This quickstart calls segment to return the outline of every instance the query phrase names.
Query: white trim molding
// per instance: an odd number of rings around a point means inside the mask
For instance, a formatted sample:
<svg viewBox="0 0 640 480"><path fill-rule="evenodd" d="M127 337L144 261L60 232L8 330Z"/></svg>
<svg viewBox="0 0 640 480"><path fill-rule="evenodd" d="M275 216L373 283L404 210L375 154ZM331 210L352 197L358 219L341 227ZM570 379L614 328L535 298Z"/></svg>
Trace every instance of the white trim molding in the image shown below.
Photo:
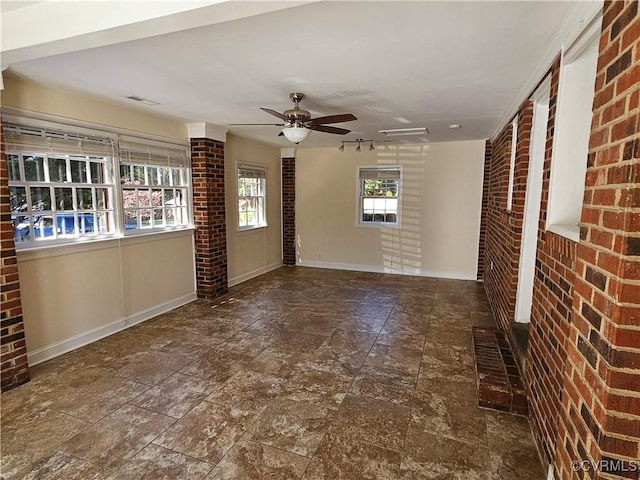
<svg viewBox="0 0 640 480"><path fill-rule="evenodd" d="M222 142L226 142L226 135L229 130L223 127L205 122L199 122L195 123L186 123L189 138L206 138Z"/></svg>
<svg viewBox="0 0 640 480"><path fill-rule="evenodd" d="M278 262L263 266L259 268L243 274L239 275L228 280L228 286L231 287L242 283L251 279L267 273L280 267L284 264L280 261Z"/></svg>
<svg viewBox="0 0 640 480"><path fill-rule="evenodd" d="M342 263L320 262L303 260L299 260L297 266L302 267L321 268L328 269L375 273L381 273L402 275L426 277L463 280L477 280L477 276L476 272L467 273L465 272L451 272L424 270L408 267L404 267L396 268L371 265L349 264Z"/></svg>
<svg viewBox="0 0 640 480"><path fill-rule="evenodd" d="M29 366L33 366L94 342L121 331L179 307L195 301L197 298L196 293L194 292L139 312L126 316L102 326L87 331L52 344L27 353Z"/></svg>

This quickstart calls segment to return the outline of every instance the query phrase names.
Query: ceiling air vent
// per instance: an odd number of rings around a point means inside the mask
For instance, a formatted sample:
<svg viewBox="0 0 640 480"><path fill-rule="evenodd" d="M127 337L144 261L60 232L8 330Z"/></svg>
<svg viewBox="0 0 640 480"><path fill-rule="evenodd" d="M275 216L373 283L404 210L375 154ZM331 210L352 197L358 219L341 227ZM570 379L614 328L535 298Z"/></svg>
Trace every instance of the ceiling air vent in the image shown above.
<svg viewBox="0 0 640 480"><path fill-rule="evenodd" d="M159 103L154 101L137 96L133 95L131 95L125 98L140 103L153 106L154 105L158 105Z"/></svg>

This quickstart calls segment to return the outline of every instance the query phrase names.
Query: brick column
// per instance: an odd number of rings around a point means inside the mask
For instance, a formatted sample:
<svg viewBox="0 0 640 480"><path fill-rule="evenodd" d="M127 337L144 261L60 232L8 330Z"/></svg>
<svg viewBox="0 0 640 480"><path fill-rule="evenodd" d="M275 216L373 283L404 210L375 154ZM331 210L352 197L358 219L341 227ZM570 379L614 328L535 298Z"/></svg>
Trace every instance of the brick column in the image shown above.
<svg viewBox="0 0 640 480"><path fill-rule="evenodd" d="M295 158L292 156L282 157L282 187L283 241L283 265L296 265L297 261L296 248L296 238L295 225L296 221L295 212Z"/></svg>
<svg viewBox="0 0 640 480"><path fill-rule="evenodd" d="M481 220L479 238L478 260L477 269L477 280L481 282L484 278L485 258L487 215L490 191L489 184L492 146L490 139L485 142L485 148L483 182L483 191L481 209Z"/></svg>
<svg viewBox="0 0 640 480"><path fill-rule="evenodd" d="M22 305L16 254L11 217L8 183L8 171L4 148L4 136L0 125L0 241L1 245L0 262L0 275L1 279L0 298L0 362L1 390L5 391L29 381L29 371L27 357L24 327L22 313Z"/></svg>
<svg viewBox="0 0 640 480"><path fill-rule="evenodd" d="M207 299L214 299L227 293L228 289L225 200L224 142L219 141L208 138L191 138L192 175L195 228L195 244L197 297Z"/></svg>
<svg viewBox="0 0 640 480"><path fill-rule="evenodd" d="M640 465L640 131L640 18L637 1L605 2L597 72L591 136L574 287L572 301L572 320L567 341L568 358L563 377L562 414L555 459L557 478L639 479ZM573 471L571 460L595 462L600 472Z"/></svg>

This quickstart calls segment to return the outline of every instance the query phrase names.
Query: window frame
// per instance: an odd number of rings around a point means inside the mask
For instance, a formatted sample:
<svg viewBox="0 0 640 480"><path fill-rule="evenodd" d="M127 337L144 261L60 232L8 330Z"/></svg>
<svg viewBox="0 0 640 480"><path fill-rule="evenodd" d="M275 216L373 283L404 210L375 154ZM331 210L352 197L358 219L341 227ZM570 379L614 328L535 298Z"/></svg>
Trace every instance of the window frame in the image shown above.
<svg viewBox="0 0 640 480"><path fill-rule="evenodd" d="M392 228L397 229L401 228L402 210L403 174L403 166L396 164L387 164L383 165L360 165L356 167L356 226L368 228ZM364 209L364 198L383 198L381 197L374 197L363 195L363 187L365 179L361 178L361 172L365 170L376 170L381 171L390 170L397 171L398 178L397 193L395 198L397 202L396 215L396 222L376 221L367 222L363 221Z"/></svg>
<svg viewBox="0 0 640 480"><path fill-rule="evenodd" d="M55 234L47 238L34 238L21 242L13 232L17 252L58 249L64 246L64 251L76 247L86 248L91 243L119 240L129 236L156 234L192 230L194 225L193 214L190 150L187 142L173 141L151 135L130 135L122 131L112 130L103 130L98 126L92 126L62 123L59 119L47 116L37 117L26 116L18 111L3 110L2 121L4 126L20 127L9 142L5 131L5 153L7 164L7 179L10 187L24 188L24 195L29 207L27 212L16 212L10 204L11 216L27 217L32 233L34 225L28 186L49 188L50 208L42 216L52 217L48 224L55 230L65 229L65 224L56 228L56 217L74 215L74 234ZM125 226L125 214L123 189L120 180L120 165L129 163L121 156L119 145L123 139L133 139L144 144L164 146L182 151L185 159L180 171L183 185L170 187L184 192L180 208L186 212L186 221L175 225L155 225L151 228L126 231ZM72 160L103 162L102 183L92 183L92 164L86 163L83 183L72 182ZM46 158L42 162L42 180L26 181L23 158L30 156ZM107 212L109 231L85 233L80 231L87 218L83 214L92 213L95 227L99 219L95 213ZM82 153L82 142L93 140L91 137L109 140L109 155L97 155L88 147L90 154ZM65 159L66 176L64 180L51 182L49 159ZM70 189L72 208L66 203L64 211L56 207L56 195L59 188ZM92 206L88 210L78 203L82 188L91 188ZM18 155L19 180L9 180L10 155ZM105 189L104 206L97 205L98 189ZM163 207L166 216L165 191L169 187L153 185L149 187L162 189ZM150 162L145 167L154 167ZM58 193L68 196L68 192ZM66 202L70 200L61 196Z"/></svg>
<svg viewBox="0 0 640 480"><path fill-rule="evenodd" d="M235 207L237 232L245 232L262 229L268 227L268 213L267 209L268 201L268 168L266 164L243 162L236 162L235 174L236 186L236 202ZM243 198L256 198L261 199L262 209L262 215L261 222L253 224L241 225L241 221L240 200ZM241 178L258 178L262 186L262 195L240 195L241 182ZM264 176L260 177L240 177L241 170L260 172Z"/></svg>

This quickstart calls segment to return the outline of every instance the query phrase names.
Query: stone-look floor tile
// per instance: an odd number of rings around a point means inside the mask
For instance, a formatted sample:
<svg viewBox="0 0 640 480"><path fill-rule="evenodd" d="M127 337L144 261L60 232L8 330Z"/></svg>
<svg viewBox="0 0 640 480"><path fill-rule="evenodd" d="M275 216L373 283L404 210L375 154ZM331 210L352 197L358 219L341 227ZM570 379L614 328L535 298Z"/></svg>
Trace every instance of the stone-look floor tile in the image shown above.
<svg viewBox="0 0 640 480"><path fill-rule="evenodd" d="M529 423L527 418L496 411L483 409L486 417L489 447L491 452L491 466L494 479L515 480L532 480L544 477L544 471L532 437Z"/></svg>
<svg viewBox="0 0 640 480"><path fill-rule="evenodd" d="M350 437L344 437L330 433L327 433L308 466L303 477L304 480L378 480L382 479L389 480L394 480L400 477L401 454L397 452L354 440Z"/></svg>
<svg viewBox="0 0 640 480"><path fill-rule="evenodd" d="M417 376L397 371L369 367L365 367L360 372L350 389L349 393L356 395L364 396L393 403L401 406L410 407L417 380Z"/></svg>
<svg viewBox="0 0 640 480"><path fill-rule="evenodd" d="M213 391L206 399L207 401L248 411L259 413L268 405L268 403L284 395L286 384L286 380L274 376L251 371L240 371Z"/></svg>
<svg viewBox="0 0 640 480"><path fill-rule="evenodd" d="M72 455L82 458L103 467L114 470L127 461L161 433L174 423L175 419L130 405L126 405L72 438L62 445L61 450Z"/></svg>
<svg viewBox="0 0 640 480"><path fill-rule="evenodd" d="M475 385L468 382L451 382L447 380L434 380L423 383L415 393L411 407L411 426L418 430L464 442L487 446L487 429L484 411L478 405Z"/></svg>
<svg viewBox="0 0 640 480"><path fill-rule="evenodd" d="M312 369L338 373L351 377L355 377L363 364L368 354L368 350L358 351L356 350L339 352L327 346L322 346L304 360L298 363L297 367L299 370Z"/></svg>
<svg viewBox="0 0 640 480"><path fill-rule="evenodd" d="M412 472L414 477L425 479L477 480L490 480L491 476L490 469L489 452L488 448L441 437L409 428L407 433L404 456L402 461L401 468Z"/></svg>
<svg viewBox="0 0 640 480"><path fill-rule="evenodd" d="M322 347L327 348L338 353L351 354L355 352L368 352L376 340L377 334L368 332L350 331L340 329L336 329L326 341Z"/></svg>
<svg viewBox="0 0 640 480"><path fill-rule="evenodd" d="M380 334L385 336L398 335L426 335L429 325L429 314L418 314L394 310L385 324Z"/></svg>
<svg viewBox="0 0 640 480"><path fill-rule="evenodd" d="M241 440L228 452L206 479L211 480L228 480L232 479L245 480L261 480L265 479L280 480L293 480L300 479L309 462L308 458L303 457L258 443L250 441Z"/></svg>
<svg viewBox="0 0 640 480"><path fill-rule="evenodd" d="M422 349L418 349L414 347L394 345L394 346L379 344L375 343L363 365L367 367L381 368L395 370L412 375L417 375L419 370L422 357Z"/></svg>
<svg viewBox="0 0 640 480"><path fill-rule="evenodd" d="M333 418L335 410L315 404L286 399L279 402L273 403L266 408L257 420L250 428L246 436L258 442L297 454L309 457L313 455L330 424Z"/></svg>
<svg viewBox="0 0 640 480"><path fill-rule="evenodd" d="M339 326L341 322L341 318L336 318L329 315L312 311L302 310L297 310L287 313L281 317L287 329L292 330L308 332L324 336L331 335Z"/></svg>
<svg viewBox="0 0 640 480"><path fill-rule="evenodd" d="M245 432L250 424L255 420L257 414L237 409L204 401L197 406L179 420L159 437L155 439L153 443L215 465L227 452Z"/></svg>
<svg viewBox="0 0 640 480"><path fill-rule="evenodd" d="M271 344L271 340L269 336L251 333L244 331L240 331L229 339L215 347L218 350L231 352L255 357L264 350Z"/></svg>
<svg viewBox="0 0 640 480"><path fill-rule="evenodd" d="M295 400L302 401L306 401L333 408L337 408L342 402L353 381L353 377L347 376L340 372L332 372L310 368L299 368L295 374L290 378L287 387L286 397Z"/></svg>
<svg viewBox="0 0 640 480"><path fill-rule="evenodd" d="M126 364L114 373L115 375L139 383L151 386L156 385L171 375L189 364L192 360L187 357L176 355L171 355L157 351L136 353L125 357Z"/></svg>
<svg viewBox="0 0 640 480"><path fill-rule="evenodd" d="M142 334L132 333L128 332L120 332L100 340L90 345L91 349L102 352L106 354L114 356L116 358L120 358L137 353L144 353L158 349L171 342L171 339L160 338L153 336Z"/></svg>
<svg viewBox="0 0 640 480"><path fill-rule="evenodd" d="M379 333L387 320L387 315L379 315L378 317L372 316L358 315L350 315L342 321L339 327L340 329L348 331L360 331L374 333Z"/></svg>
<svg viewBox="0 0 640 480"><path fill-rule="evenodd" d="M231 377L234 373L248 365L252 360L251 356L226 351L216 350L211 350L182 369L179 373L193 376L204 379L213 380L222 383Z"/></svg>
<svg viewBox="0 0 640 480"><path fill-rule="evenodd" d="M94 423L151 388L147 385L115 377L111 378L104 377L96 380L88 385L70 389L51 402L51 408L58 410L78 418Z"/></svg>
<svg viewBox="0 0 640 480"><path fill-rule="evenodd" d="M277 348L284 350L291 350L306 353L310 353L315 351L322 345L324 344L327 338L326 336L305 332L290 330L281 330L273 334L273 341L272 345Z"/></svg>
<svg viewBox="0 0 640 480"><path fill-rule="evenodd" d="M109 477L110 471L84 460L62 452L58 451L52 455L38 463L33 469L24 475L23 480L37 480L41 479L52 480L104 480Z"/></svg>
<svg viewBox="0 0 640 480"><path fill-rule="evenodd" d="M475 382L475 377L473 359L471 348L458 347L439 343L432 343L428 337L425 346L422 361L423 367L420 372L420 376L432 379L449 379L452 381L470 381Z"/></svg>
<svg viewBox="0 0 640 480"><path fill-rule="evenodd" d="M244 328L243 331L256 334L268 336L272 336L288 329L289 324L280 317L272 315L267 315Z"/></svg>
<svg viewBox="0 0 640 480"><path fill-rule="evenodd" d="M213 465L200 461L179 453L156 445L150 444L115 472L109 480L142 480L146 479L161 480L169 480L182 479L195 480L204 479L209 472L213 469Z"/></svg>
<svg viewBox="0 0 640 480"><path fill-rule="evenodd" d="M176 373L165 380L156 386L148 390L141 395L129 402L130 404L175 418L180 418L203 400L214 390L221 384L211 380L207 380L178 373Z"/></svg>
<svg viewBox="0 0 640 480"><path fill-rule="evenodd" d="M209 337L223 338L225 340L230 338L240 331L247 327L251 323L241 323L216 317L215 318L205 319L199 319L191 324L189 327L189 332L198 335Z"/></svg>
<svg viewBox="0 0 640 480"><path fill-rule="evenodd" d="M402 347L415 349L416 350L422 351L425 342L426 334L418 333L408 334L406 333L396 332L392 334L384 332L384 327L376 339L376 344Z"/></svg>
<svg viewBox="0 0 640 480"><path fill-rule="evenodd" d="M402 406L367 397L356 396L348 394L345 398L340 407L329 432L345 437L364 442L384 448L400 452L402 451L409 421L410 409Z"/></svg>
<svg viewBox="0 0 640 480"><path fill-rule="evenodd" d="M90 423L63 413L47 409L43 409L34 414L12 422L7 422L2 426L1 439L2 444L1 472L7 478L19 478L34 467L36 463L49 456L65 441L90 426Z"/></svg>
<svg viewBox="0 0 640 480"><path fill-rule="evenodd" d="M472 344L471 329L467 327L454 327L450 325L443 325L435 322L430 325L427 337L430 341L437 340L437 343L449 345L462 349L471 350Z"/></svg>
<svg viewBox="0 0 640 480"><path fill-rule="evenodd" d="M312 354L307 354L293 351L281 350L270 347L265 350L252 360L245 366L249 370L275 376L287 379L294 373L298 364L306 361L310 358Z"/></svg>
<svg viewBox="0 0 640 480"><path fill-rule="evenodd" d="M213 337L206 337L206 341L199 342L188 338L177 338L173 340L168 344L158 349L158 352L165 354L182 356L190 360L194 360L206 353L217 346L224 342L224 339L213 339Z"/></svg>

